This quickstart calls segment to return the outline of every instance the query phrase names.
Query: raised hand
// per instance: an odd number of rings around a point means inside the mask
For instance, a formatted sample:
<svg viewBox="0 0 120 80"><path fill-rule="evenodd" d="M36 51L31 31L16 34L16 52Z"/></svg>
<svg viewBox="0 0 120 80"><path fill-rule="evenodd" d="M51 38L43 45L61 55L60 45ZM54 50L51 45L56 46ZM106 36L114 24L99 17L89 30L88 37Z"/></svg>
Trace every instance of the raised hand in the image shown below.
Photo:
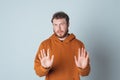
<svg viewBox="0 0 120 80"><path fill-rule="evenodd" d="M51 67L53 63L54 55L51 56L51 58L50 60L49 49L47 50L47 54L46 54L44 49L42 50L41 51L41 55L40 53L39 57L42 67L47 68Z"/></svg>
<svg viewBox="0 0 120 80"><path fill-rule="evenodd" d="M75 57L77 56L74 56L76 65L78 67L84 69L86 68L88 64L88 60L89 56L86 52L86 50L82 48L81 50L79 47L78 52L78 58Z"/></svg>

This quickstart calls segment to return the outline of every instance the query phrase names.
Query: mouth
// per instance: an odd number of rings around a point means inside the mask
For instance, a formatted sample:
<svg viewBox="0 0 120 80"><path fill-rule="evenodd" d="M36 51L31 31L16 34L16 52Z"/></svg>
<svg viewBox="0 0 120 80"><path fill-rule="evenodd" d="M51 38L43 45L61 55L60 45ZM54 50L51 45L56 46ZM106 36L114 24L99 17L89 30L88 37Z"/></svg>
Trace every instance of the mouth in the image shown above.
<svg viewBox="0 0 120 80"><path fill-rule="evenodd" d="M63 36L64 32L62 31L57 31L57 35L59 36Z"/></svg>
<svg viewBox="0 0 120 80"><path fill-rule="evenodd" d="M57 31L57 33L62 34L63 32L64 31L59 31L61 30Z"/></svg>

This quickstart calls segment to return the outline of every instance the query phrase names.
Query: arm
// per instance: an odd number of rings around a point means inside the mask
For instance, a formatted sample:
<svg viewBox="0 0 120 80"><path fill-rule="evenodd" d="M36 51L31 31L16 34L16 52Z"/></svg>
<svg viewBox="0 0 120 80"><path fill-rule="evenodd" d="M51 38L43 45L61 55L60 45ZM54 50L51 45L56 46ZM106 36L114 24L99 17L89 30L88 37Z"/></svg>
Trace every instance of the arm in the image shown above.
<svg viewBox="0 0 120 80"><path fill-rule="evenodd" d="M89 75L90 71L90 64L88 63L86 67L87 68L81 69L83 68L78 68L79 73L81 76L85 76Z"/></svg>
<svg viewBox="0 0 120 80"><path fill-rule="evenodd" d="M77 59L75 55L75 61L76 65L78 68L79 74L82 76L87 76L89 74L90 70L90 66L89 61L90 63L89 58L89 56L87 52L86 52L84 48L80 49L79 47L78 53L78 57Z"/></svg>
<svg viewBox="0 0 120 80"><path fill-rule="evenodd" d="M40 76L44 76L49 72L50 68L46 68L42 67L39 59L37 55L34 62L34 69L37 75Z"/></svg>
<svg viewBox="0 0 120 80"><path fill-rule="evenodd" d="M47 51L47 55L44 49L42 48L44 48L42 44L40 47L41 48L39 48L35 58L34 65L34 69L37 75L40 76L44 76L48 74L46 73L48 73L50 69L52 64L53 64L53 60L54 56L52 54L51 60L49 54L49 48Z"/></svg>

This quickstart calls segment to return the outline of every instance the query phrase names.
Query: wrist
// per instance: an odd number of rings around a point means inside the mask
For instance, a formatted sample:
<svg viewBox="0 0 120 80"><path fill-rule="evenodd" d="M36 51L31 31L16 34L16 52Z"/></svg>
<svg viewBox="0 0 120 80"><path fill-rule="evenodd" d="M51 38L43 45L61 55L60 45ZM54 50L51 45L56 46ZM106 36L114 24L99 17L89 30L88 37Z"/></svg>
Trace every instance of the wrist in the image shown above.
<svg viewBox="0 0 120 80"><path fill-rule="evenodd" d="M45 69L50 69L52 67L47 67L41 66Z"/></svg>

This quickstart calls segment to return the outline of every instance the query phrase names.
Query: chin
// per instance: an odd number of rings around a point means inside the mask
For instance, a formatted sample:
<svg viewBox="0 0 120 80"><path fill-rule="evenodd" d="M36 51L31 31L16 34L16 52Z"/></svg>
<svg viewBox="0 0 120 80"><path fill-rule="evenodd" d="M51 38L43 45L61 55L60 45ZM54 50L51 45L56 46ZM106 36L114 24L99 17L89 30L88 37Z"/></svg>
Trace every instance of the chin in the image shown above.
<svg viewBox="0 0 120 80"><path fill-rule="evenodd" d="M59 34L58 32L58 34L54 32L55 34L58 38L62 38L66 37L66 36L68 33L67 34L68 30L67 32L63 34Z"/></svg>
<svg viewBox="0 0 120 80"><path fill-rule="evenodd" d="M62 34L64 35L57 35L58 38L62 38L66 37L67 34Z"/></svg>
<svg viewBox="0 0 120 80"><path fill-rule="evenodd" d="M65 36L61 35L55 35L59 38L63 38Z"/></svg>

